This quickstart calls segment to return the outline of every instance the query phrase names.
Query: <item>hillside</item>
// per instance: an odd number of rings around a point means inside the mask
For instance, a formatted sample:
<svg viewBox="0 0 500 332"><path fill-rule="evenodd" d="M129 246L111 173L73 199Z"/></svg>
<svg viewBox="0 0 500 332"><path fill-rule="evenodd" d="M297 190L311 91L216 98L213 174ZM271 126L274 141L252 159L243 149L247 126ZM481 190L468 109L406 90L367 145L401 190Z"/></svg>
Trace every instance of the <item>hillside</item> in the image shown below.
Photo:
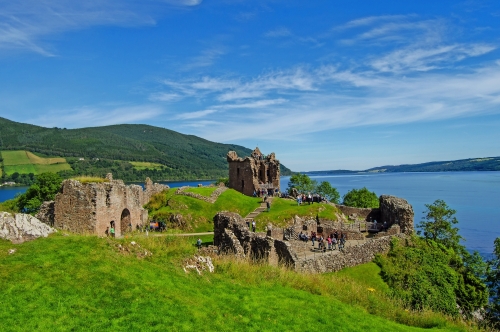
<svg viewBox="0 0 500 332"><path fill-rule="evenodd" d="M307 331L329 327L341 331L422 331L431 328L435 331L465 331L465 324L456 323L442 315L426 311L406 311L396 300L392 300L375 264L371 263L337 273L321 275L307 275L259 264L230 260L221 256L214 256L215 273L199 275L194 271L188 274L183 271L184 260L196 253L195 238L146 236L142 233L137 233L126 239L114 239L60 233L22 244L13 244L0 238L0 296L2 303L0 307L0 331L209 331ZM16 253L8 254L8 249L16 249ZM204 244L212 240L204 238Z"/></svg>
<svg viewBox="0 0 500 332"><path fill-rule="evenodd" d="M440 161L417 164L389 165L376 167L361 171L343 170L336 170L318 171L304 172L305 174L312 175L337 174L378 173L403 172L436 172L459 171L500 171L500 157L487 157L485 158L473 158L449 161Z"/></svg>
<svg viewBox="0 0 500 332"><path fill-rule="evenodd" d="M42 156L59 157L66 157L75 174L68 173L63 175L78 175L85 174L102 176L104 171L126 169L130 173L123 177L124 180L144 180L144 176L151 176L154 180L187 179L214 179L220 177L227 176L227 167L226 155L228 151L234 150L241 156L246 156L252 153L250 149L237 145L216 143L191 135L186 135L167 129L146 125L119 125L74 129L47 128L10 121L4 118L0 118L0 150L25 150L36 153ZM145 169L137 169L129 162L140 162L155 163L155 167L150 168L148 173ZM291 171L283 166L282 173L287 174ZM85 158L84 162L78 164L79 158ZM116 162L121 161L127 164Z"/></svg>

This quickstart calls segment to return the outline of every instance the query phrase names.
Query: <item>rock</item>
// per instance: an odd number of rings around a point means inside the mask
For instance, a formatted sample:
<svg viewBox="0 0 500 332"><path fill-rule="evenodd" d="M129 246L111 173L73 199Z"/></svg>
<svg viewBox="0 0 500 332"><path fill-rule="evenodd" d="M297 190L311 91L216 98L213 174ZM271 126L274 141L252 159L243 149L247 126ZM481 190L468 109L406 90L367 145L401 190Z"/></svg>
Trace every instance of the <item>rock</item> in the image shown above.
<svg viewBox="0 0 500 332"><path fill-rule="evenodd" d="M0 238L7 239L14 243L20 243L38 238L39 237L47 237L48 234L56 232L56 230L30 215L26 214L17 214L13 215L6 212L0 212Z"/></svg>
<svg viewBox="0 0 500 332"><path fill-rule="evenodd" d="M16 249L9 249L8 252L9 255L13 254L18 250Z"/></svg>

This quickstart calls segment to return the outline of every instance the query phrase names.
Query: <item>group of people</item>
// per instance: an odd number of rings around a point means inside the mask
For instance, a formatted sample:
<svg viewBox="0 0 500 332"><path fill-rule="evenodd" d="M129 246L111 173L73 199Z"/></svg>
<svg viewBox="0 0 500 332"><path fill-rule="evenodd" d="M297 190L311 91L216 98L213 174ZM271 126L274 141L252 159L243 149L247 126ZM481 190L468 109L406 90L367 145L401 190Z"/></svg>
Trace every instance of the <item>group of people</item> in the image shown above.
<svg viewBox="0 0 500 332"><path fill-rule="evenodd" d="M296 199L297 200L297 204L300 205L303 203L308 203L309 205L315 202L319 203L323 201L324 199L323 197L317 194L314 194L308 193L308 195L303 194L299 194Z"/></svg>
<svg viewBox="0 0 500 332"><path fill-rule="evenodd" d="M337 243L339 250L343 250L344 247L347 240L347 234L340 232L340 235L336 230L325 239L324 239L321 233L318 237L317 232L311 231L310 236L302 232L298 235L298 239L307 243L310 239L311 240L313 248L317 240L318 244L318 249L323 251L330 250L336 250Z"/></svg>

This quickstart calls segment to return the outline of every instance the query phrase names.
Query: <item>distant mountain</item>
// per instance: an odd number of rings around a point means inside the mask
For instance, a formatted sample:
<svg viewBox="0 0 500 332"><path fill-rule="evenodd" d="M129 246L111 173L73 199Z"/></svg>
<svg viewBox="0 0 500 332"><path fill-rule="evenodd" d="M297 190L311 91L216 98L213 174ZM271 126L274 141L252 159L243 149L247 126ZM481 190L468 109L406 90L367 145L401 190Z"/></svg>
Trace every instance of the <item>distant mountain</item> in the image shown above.
<svg viewBox="0 0 500 332"><path fill-rule="evenodd" d="M0 150L25 150L48 156L66 157L73 169L73 173L82 173L86 175L101 175L102 172L110 170L118 173L122 172L125 176L124 180L143 180L144 175L149 175L157 180L168 179L211 179L227 176L228 165L226 159L227 152L232 150L237 152L239 156L249 156L252 150L239 145L215 143L192 135L186 135L167 129L146 125L132 125L128 124L76 129L54 128L48 128L15 122L0 117ZM151 170L137 170L128 161L151 162L161 164L163 168ZM283 174L291 174L290 170L283 165L282 170ZM86 161L78 161L82 157ZM114 176L119 179L119 173Z"/></svg>
<svg viewBox="0 0 500 332"><path fill-rule="evenodd" d="M406 172L435 172L458 171L500 171L500 157L487 157L483 158L474 158L450 161L440 161L417 164L389 165L371 168L363 171L338 170L320 171L305 172L305 174L314 175L339 174L379 173Z"/></svg>

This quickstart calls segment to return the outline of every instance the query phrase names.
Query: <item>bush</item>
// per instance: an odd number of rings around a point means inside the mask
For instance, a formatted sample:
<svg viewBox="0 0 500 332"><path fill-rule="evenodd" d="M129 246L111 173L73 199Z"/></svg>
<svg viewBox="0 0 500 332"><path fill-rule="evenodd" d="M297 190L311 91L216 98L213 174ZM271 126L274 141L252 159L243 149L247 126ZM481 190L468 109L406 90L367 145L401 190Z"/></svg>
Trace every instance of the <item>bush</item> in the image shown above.
<svg viewBox="0 0 500 332"><path fill-rule="evenodd" d="M374 192L370 192L365 186L361 189L353 189L343 196L343 205L355 207L360 208L379 208L379 200L377 196Z"/></svg>

